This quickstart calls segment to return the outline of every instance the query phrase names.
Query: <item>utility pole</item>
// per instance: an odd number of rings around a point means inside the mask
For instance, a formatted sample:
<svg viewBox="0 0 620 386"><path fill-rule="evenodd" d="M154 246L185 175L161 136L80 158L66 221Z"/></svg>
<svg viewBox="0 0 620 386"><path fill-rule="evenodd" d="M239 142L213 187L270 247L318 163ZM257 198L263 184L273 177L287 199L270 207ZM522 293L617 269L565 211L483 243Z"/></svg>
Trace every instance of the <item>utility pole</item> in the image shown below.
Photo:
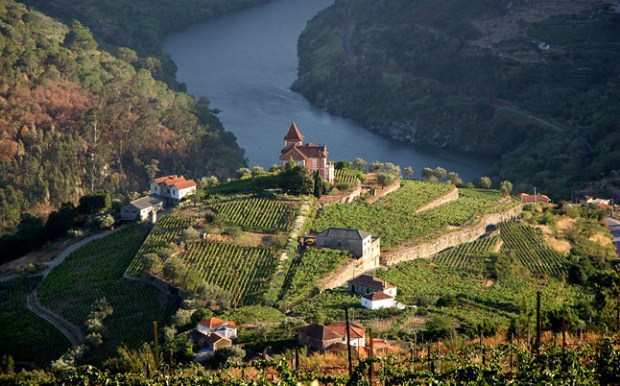
<svg viewBox="0 0 620 386"><path fill-rule="evenodd" d="M348 308L345 308L346 331L347 347L348 355L349 373L349 377L352 377L353 372L352 365L351 343L350 338L350 326L349 321Z"/></svg>
<svg viewBox="0 0 620 386"><path fill-rule="evenodd" d="M536 352L538 353L540 349L541 341L542 328L541 309L541 292L537 290L536 299L536 325L537 329L536 344Z"/></svg>

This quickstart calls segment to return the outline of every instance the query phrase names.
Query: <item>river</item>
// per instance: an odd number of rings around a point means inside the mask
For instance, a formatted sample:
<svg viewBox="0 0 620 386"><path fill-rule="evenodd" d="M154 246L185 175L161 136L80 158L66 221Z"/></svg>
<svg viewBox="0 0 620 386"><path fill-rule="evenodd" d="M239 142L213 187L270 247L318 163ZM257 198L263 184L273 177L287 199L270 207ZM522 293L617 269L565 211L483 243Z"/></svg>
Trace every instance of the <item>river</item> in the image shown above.
<svg viewBox="0 0 620 386"><path fill-rule="evenodd" d="M402 167L412 166L418 178L423 167L441 166L449 170L458 172L466 182L485 173L493 160L484 157L441 149L433 149L395 142L372 133L351 120L331 115L325 111L310 104L303 96L289 89L296 77L298 62L296 52L297 39L308 21L321 10L332 4L334 0L279 0L274 2L244 10L193 26L167 36L163 43L164 52L169 53L178 67L177 79L186 84L188 92L196 97L205 96L210 99L212 108L221 110L219 117L226 128L237 136L238 143L243 147L250 166L260 165L266 168L278 162L283 139L292 121L296 122L306 141L328 145L329 160L352 160L359 156L369 162L376 160L395 163Z"/></svg>

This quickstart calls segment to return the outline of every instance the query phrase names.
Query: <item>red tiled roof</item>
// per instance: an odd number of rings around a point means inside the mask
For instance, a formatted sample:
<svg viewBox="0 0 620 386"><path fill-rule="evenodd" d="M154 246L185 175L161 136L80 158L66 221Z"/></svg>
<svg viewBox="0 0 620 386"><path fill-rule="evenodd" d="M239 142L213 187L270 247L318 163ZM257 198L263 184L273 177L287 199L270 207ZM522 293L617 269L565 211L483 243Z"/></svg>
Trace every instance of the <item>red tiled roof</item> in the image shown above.
<svg viewBox="0 0 620 386"><path fill-rule="evenodd" d="M376 290L377 291L382 291L391 288L395 288L395 286L385 281L378 279L373 276L369 275L361 275L347 282L350 285L354 285Z"/></svg>
<svg viewBox="0 0 620 386"><path fill-rule="evenodd" d="M171 186L177 184L177 183L186 181L184 177L183 176L173 179L169 179L165 181L166 185Z"/></svg>
<svg viewBox="0 0 620 386"><path fill-rule="evenodd" d="M208 340L211 344L215 344L217 342L221 340L226 340L230 341L231 340L217 333L213 333L209 335Z"/></svg>
<svg viewBox="0 0 620 386"><path fill-rule="evenodd" d="M200 325L209 328L214 328L221 325L226 324L230 325L231 326L236 327L236 323L232 321L228 321L220 319L216 317L214 317L207 320L201 321L197 323Z"/></svg>
<svg viewBox="0 0 620 386"><path fill-rule="evenodd" d="M523 193L522 192L520 196L524 204L525 203L532 203L537 202L548 203L551 201L549 197L545 195L541 194L533 195Z"/></svg>
<svg viewBox="0 0 620 386"><path fill-rule="evenodd" d="M325 325L325 328L333 333L342 337L346 339L346 322L342 321L343 322L335 322ZM351 321L349 322L350 328L349 334L351 338L363 338L365 335L365 329L360 323Z"/></svg>
<svg viewBox="0 0 620 386"><path fill-rule="evenodd" d="M167 175L169 176L165 176L157 178L154 181L158 184L162 183L168 180L174 180L178 178L176 175Z"/></svg>
<svg viewBox="0 0 620 386"><path fill-rule="evenodd" d="M196 187L197 185L195 181L191 180L182 180L184 181L175 182L174 185L175 186L180 190L185 189L191 187Z"/></svg>
<svg viewBox="0 0 620 386"><path fill-rule="evenodd" d="M393 299L393 297L384 293L385 292L378 291L371 294L369 294L363 295L363 298L373 301L376 301L388 299Z"/></svg>
<svg viewBox="0 0 620 386"><path fill-rule="evenodd" d="M321 145L308 144L304 145L292 145L287 147L282 150L282 154L279 159L284 161L293 158L293 160L303 160L309 158L327 158L327 154L328 154L326 145Z"/></svg>
<svg viewBox="0 0 620 386"><path fill-rule="evenodd" d="M336 339L346 339L346 322L336 322L324 325L311 324L300 328L299 331L311 338L322 341L326 341ZM365 328L360 324L356 322L350 322L350 329L349 333L351 339L362 338L365 336Z"/></svg>
<svg viewBox="0 0 620 386"><path fill-rule="evenodd" d="M303 136L300 132L295 122L294 124L294 121L291 125L287 134L284 138L285 141L294 141L299 142L297 141L302 141L304 137Z"/></svg>

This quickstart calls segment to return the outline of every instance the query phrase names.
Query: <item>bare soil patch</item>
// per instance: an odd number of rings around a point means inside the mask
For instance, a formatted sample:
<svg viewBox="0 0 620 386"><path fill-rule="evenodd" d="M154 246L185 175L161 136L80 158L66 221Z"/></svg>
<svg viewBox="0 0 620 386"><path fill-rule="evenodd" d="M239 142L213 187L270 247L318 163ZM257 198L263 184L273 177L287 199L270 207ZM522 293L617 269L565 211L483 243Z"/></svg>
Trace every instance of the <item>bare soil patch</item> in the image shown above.
<svg viewBox="0 0 620 386"><path fill-rule="evenodd" d="M559 253L566 254L570 253L570 250L572 246L570 242L566 240L561 240L554 237L551 231L548 226L542 225L535 226L542 231L543 235L548 246Z"/></svg>
<svg viewBox="0 0 620 386"><path fill-rule="evenodd" d="M555 228L559 235L565 236L569 231L573 229L576 223L576 220L571 218L562 218L556 222Z"/></svg>

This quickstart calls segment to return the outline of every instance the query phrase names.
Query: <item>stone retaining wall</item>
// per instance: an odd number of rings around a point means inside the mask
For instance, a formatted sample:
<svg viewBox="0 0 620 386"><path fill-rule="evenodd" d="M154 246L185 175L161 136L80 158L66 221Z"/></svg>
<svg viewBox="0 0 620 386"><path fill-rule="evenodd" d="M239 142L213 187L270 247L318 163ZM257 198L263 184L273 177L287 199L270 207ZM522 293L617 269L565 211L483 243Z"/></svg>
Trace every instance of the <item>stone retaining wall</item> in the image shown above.
<svg viewBox="0 0 620 386"><path fill-rule="evenodd" d="M458 189L455 186L452 191L443 196L442 196L435 200L419 208L415 213L417 214L422 212L436 207L449 202L456 201L459 197Z"/></svg>
<svg viewBox="0 0 620 386"><path fill-rule="evenodd" d="M381 265L388 267L402 262L422 258L429 258L442 251L462 244L474 241L484 235L490 225L495 225L499 223L516 217L520 215L522 211L522 205L520 205L501 213L488 214L482 217L477 223L452 232L447 233L428 243L407 247L403 247L396 251L383 253L381 257Z"/></svg>

